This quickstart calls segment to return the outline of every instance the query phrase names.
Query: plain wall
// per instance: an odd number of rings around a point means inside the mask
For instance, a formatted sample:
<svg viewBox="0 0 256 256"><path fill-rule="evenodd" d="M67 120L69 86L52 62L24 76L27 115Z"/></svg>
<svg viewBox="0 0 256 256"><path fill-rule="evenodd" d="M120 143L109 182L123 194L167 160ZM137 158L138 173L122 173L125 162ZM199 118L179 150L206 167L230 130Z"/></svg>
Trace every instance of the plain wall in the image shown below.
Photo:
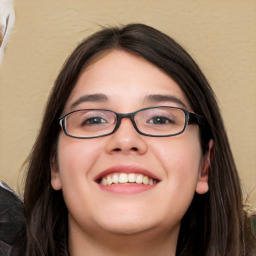
<svg viewBox="0 0 256 256"><path fill-rule="evenodd" d="M64 61L71 51L83 38L99 29L100 25L114 25L138 22L150 25L170 35L185 47L198 63L210 82L217 96L223 116L234 155L245 191L250 192L256 187L256 22L256 0L192 0L171 0L167 1L145 0L106 0L102 1L88 0L78 0L74 1L62 0L46 0L42 1L28 0L15 0L16 21L12 35L6 48L4 61L0 69L0 178L15 188L23 175L21 167L32 147L40 126L44 107L51 88L58 73ZM250 200L256 202L256 190Z"/></svg>

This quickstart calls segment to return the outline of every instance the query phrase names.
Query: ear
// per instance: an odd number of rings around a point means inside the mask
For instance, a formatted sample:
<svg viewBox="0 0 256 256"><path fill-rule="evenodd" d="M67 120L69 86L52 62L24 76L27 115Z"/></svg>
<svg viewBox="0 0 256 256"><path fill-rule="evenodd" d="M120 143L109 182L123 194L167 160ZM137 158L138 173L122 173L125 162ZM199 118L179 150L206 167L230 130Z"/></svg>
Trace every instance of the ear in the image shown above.
<svg viewBox="0 0 256 256"><path fill-rule="evenodd" d="M210 140L209 143L209 148L207 152L205 154L201 168L200 173L199 171L199 176L196 188L196 192L199 194L204 194L208 192L209 188L208 181L209 173L209 169L211 161L212 157L213 159L213 154L214 144L213 140Z"/></svg>
<svg viewBox="0 0 256 256"><path fill-rule="evenodd" d="M51 163L51 185L54 190L61 190L62 186L62 185L59 169L58 165L57 158L55 155L53 158L52 156Z"/></svg>

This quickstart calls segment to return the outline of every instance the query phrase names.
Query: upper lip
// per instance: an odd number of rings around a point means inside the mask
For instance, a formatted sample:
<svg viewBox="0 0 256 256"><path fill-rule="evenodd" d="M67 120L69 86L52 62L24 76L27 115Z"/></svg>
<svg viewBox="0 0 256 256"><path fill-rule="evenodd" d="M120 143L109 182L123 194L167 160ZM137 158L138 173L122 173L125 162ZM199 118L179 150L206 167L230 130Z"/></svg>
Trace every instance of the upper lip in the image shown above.
<svg viewBox="0 0 256 256"><path fill-rule="evenodd" d="M134 165L115 165L104 170L97 175L94 180L97 181L98 181L103 178L103 177L113 173L127 173L127 174L131 173L135 173L144 175L149 177L158 181L160 181L160 179L157 175L150 171L142 167Z"/></svg>

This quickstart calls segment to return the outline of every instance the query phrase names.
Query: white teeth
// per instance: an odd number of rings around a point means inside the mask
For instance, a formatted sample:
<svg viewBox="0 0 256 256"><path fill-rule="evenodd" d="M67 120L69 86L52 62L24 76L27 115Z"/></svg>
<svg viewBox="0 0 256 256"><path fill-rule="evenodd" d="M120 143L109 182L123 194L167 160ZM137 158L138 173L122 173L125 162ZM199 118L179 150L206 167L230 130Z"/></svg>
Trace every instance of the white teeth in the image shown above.
<svg viewBox="0 0 256 256"><path fill-rule="evenodd" d="M121 173L119 177L119 183L127 183L128 181L128 175L124 173Z"/></svg>
<svg viewBox="0 0 256 256"><path fill-rule="evenodd" d="M111 185L113 181L112 180L110 176L108 176L107 179L107 185Z"/></svg>
<svg viewBox="0 0 256 256"><path fill-rule="evenodd" d="M142 180L143 184L148 185L149 181L149 178L146 176L144 176Z"/></svg>
<svg viewBox="0 0 256 256"><path fill-rule="evenodd" d="M103 178L100 183L101 185L106 186L108 185L120 183L120 184L135 183L137 184L152 185L158 182L157 181L153 179L148 177L141 174L132 173L128 174L124 173L114 173L113 175L109 175Z"/></svg>
<svg viewBox="0 0 256 256"><path fill-rule="evenodd" d="M102 181L102 185L106 186L108 182L107 183L107 179L103 178Z"/></svg>
<svg viewBox="0 0 256 256"><path fill-rule="evenodd" d="M133 174L129 174L128 177L128 181L132 183L133 181L133 183L136 182L136 178L135 174L131 173Z"/></svg>
<svg viewBox="0 0 256 256"><path fill-rule="evenodd" d="M138 175L136 179L136 183L141 184L143 181L143 175L139 174L141 175Z"/></svg>
<svg viewBox="0 0 256 256"><path fill-rule="evenodd" d="M112 178L113 183L117 184L119 181L118 175L116 174L114 174Z"/></svg>

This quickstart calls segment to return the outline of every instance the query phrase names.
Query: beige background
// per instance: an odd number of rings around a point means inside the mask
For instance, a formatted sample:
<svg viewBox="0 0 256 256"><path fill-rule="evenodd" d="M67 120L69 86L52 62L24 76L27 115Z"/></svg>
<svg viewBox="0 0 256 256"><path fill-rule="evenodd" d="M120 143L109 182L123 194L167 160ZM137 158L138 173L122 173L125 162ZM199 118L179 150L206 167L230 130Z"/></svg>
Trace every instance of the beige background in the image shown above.
<svg viewBox="0 0 256 256"><path fill-rule="evenodd" d="M54 0L37 1L33 0L15 0L16 22L12 35L6 49L4 61L0 69L0 177L16 189L18 181L22 176L21 166L29 153L39 129L43 111L50 89L59 70L66 57L82 38L95 31L102 25L110 25L125 24L131 22L141 22L155 27L172 36L186 48L199 64L209 80L217 96L224 118L233 151L242 181L247 192L256 187L256 56L256 0L172 0L167 1L145 0L116 1L112 0L99 1L93 0ZM256 190L250 200L256 203Z"/></svg>

